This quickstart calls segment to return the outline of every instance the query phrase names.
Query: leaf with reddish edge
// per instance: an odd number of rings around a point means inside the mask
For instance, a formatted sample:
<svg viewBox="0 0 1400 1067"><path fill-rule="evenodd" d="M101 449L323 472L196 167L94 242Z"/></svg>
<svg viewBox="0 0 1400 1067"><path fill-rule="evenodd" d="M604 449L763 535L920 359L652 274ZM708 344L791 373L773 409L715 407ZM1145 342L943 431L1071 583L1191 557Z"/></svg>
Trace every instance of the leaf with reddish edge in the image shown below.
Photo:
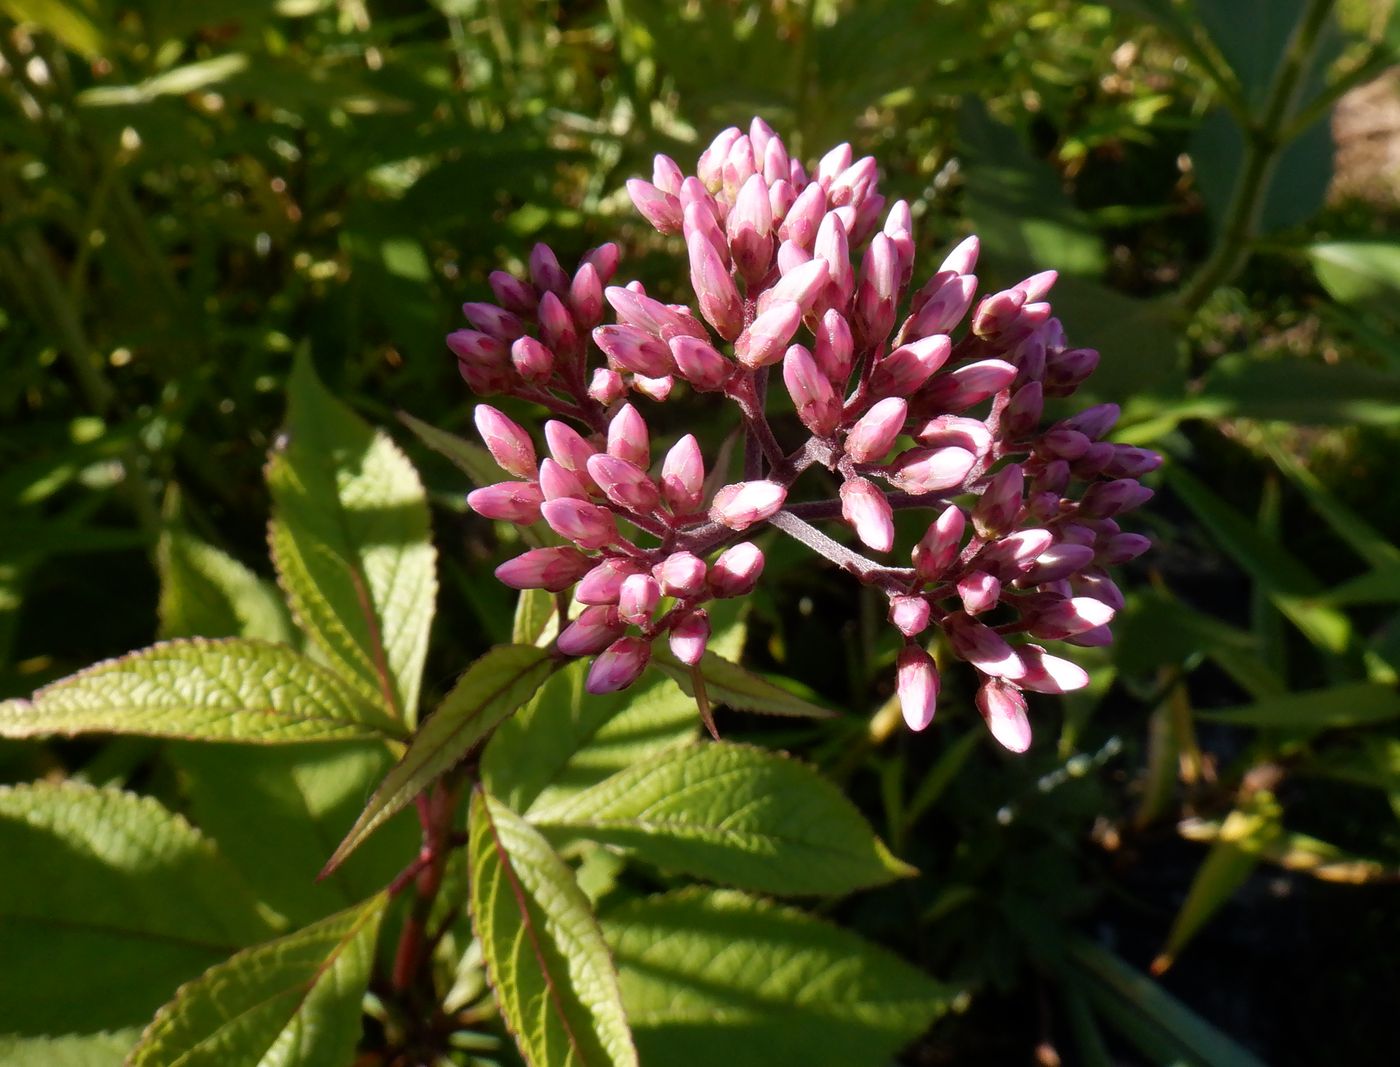
<svg viewBox="0 0 1400 1067"><path fill-rule="evenodd" d="M571 870L533 826L479 788L472 795L469 819L470 907L473 924L503 1018L527 1064L547 1067L636 1067L638 1059L622 1003L617 975L596 919Z"/></svg>
<svg viewBox="0 0 1400 1067"><path fill-rule="evenodd" d="M835 713L707 650L697 666L703 678L709 703L726 705L737 710L776 715L811 718L831 718ZM692 669L658 646L653 650L652 663L674 679L687 694L693 695Z"/></svg>
<svg viewBox="0 0 1400 1067"><path fill-rule="evenodd" d="M330 873L373 831L422 792L434 780L455 765L504 720L527 702L563 661L551 655L547 649L523 645L505 645L492 648L469 667L430 718L418 730L400 762L390 771L323 869L321 878Z"/></svg>

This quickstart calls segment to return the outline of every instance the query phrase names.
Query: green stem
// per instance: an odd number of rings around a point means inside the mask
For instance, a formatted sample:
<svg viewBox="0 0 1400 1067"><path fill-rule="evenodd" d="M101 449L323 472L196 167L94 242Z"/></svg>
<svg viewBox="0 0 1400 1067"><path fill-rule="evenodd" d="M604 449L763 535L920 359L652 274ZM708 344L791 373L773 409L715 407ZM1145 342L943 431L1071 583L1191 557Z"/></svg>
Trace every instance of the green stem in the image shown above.
<svg viewBox="0 0 1400 1067"><path fill-rule="evenodd" d="M1319 36L1335 0L1311 0L1292 36L1260 116L1245 129L1245 153L1231 197L1220 237L1210 255L1178 295L1178 307L1187 315L1195 314L1216 289L1233 279L1249 258L1268 191L1279 156L1289 143L1284 133L1298 106L1298 98L1314 56Z"/></svg>

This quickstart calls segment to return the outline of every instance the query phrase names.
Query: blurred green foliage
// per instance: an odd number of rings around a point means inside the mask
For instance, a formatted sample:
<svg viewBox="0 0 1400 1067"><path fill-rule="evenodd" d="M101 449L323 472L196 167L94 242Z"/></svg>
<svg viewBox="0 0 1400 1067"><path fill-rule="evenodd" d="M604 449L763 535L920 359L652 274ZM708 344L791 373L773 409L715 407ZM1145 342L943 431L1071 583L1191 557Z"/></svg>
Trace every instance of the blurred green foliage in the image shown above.
<svg viewBox="0 0 1400 1067"><path fill-rule="evenodd" d="M624 276L674 279L675 247L637 224L620 186L659 150L690 159L718 129L760 113L806 156L844 139L880 158L886 191L913 203L924 256L971 229L983 235L989 286L1050 266L1063 272L1054 300L1072 339L1105 355L1092 388L1125 408L1119 439L1161 447L1170 458L1148 517L1160 548L1139 564L1115 646L1084 655L1097 685L1056 707L1041 701L1037 748L1013 762L980 741L969 693L951 679L937 726L917 739L891 732L886 675L895 650L877 605L778 545L750 622L746 662L796 679L845 715L798 729L721 719L727 733L801 752L837 778L921 879L856 896L835 917L976 994L902 1062L1117 1062L1251 1063L1222 1030L1272 1064L1388 1063L1400 818L1400 493L1400 203L1338 196L1330 122L1339 101L1395 64L1400 21L1384 0L992 0L988 3L830 0L386 0L0 1L0 541L0 696L22 695L93 660L208 625L278 636L289 632L266 582L264 459L280 428L293 353L306 350L331 388L373 422L393 428L396 411L459 432L471 402L440 342L461 300L481 297L486 273L546 239L568 260L606 238L624 243ZM432 501L443 584L424 686L435 694L491 641L509 639L513 598L483 577L502 550L490 525L462 514L463 476L439 455L416 450ZM128 784L201 816L183 750L127 740L0 747L0 776ZM177 566L242 594L236 628L172 602L159 577ZM1140 973L1154 962L1185 1007Z"/></svg>

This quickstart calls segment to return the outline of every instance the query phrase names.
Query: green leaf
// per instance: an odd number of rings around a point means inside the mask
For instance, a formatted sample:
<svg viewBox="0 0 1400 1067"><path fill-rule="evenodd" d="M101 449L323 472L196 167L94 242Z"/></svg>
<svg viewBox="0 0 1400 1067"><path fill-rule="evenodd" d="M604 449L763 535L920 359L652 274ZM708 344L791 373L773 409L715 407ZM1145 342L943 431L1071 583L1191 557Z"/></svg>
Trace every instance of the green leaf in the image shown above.
<svg viewBox="0 0 1400 1067"><path fill-rule="evenodd" d="M543 1067L600 1067L604 1065L636 1065L638 1061L612 962L596 920L571 871L534 828L479 788L472 797L469 821L470 895L472 919L502 1014L527 1064Z"/></svg>
<svg viewBox="0 0 1400 1067"><path fill-rule="evenodd" d="M120 1028L145 1022L175 986L241 947L269 936L273 931L244 880L203 835L151 798L71 783L0 787L0 852L9 875L0 879L0 944L5 945L0 971L0 1033L60 1034L74 1027L74 1005L81 1005L82 1024L93 1029Z"/></svg>
<svg viewBox="0 0 1400 1067"><path fill-rule="evenodd" d="M1075 345L1097 348L1104 356L1087 386L1099 397L1119 399L1162 386L1174 380L1180 361L1180 327L1171 304L1165 300L1148 300L1123 294L1088 278L1065 276L1058 279L1052 294L1056 311Z"/></svg>
<svg viewBox="0 0 1400 1067"><path fill-rule="evenodd" d="M105 30L94 21L92 5L62 0L2 0L0 7L17 21L33 23L50 33L63 45L88 59L95 59L103 54L107 46Z"/></svg>
<svg viewBox="0 0 1400 1067"><path fill-rule="evenodd" d="M1087 940L1077 939L1072 943L1066 963L1066 979L1080 987L1101 1016L1155 1062L1165 1064L1200 1064L1212 1067L1266 1067L1259 1060L1170 995L1155 982L1129 966L1112 953Z"/></svg>
<svg viewBox="0 0 1400 1067"><path fill-rule="evenodd" d="M692 889L635 901L603 915L603 930L617 962L624 998L643 1062L651 1064L722 1064L728 1067L770 1067L774 1064L838 1064L842 1067L885 1067L891 1056L947 1011L957 992L846 930L812 918L798 910L761 901L738 892Z"/></svg>
<svg viewBox="0 0 1400 1067"><path fill-rule="evenodd" d="M776 715L812 718L832 718L833 712L772 683L740 666L707 651L699 664L711 704L725 704L737 710ZM652 663L674 679L687 694L693 696L691 670L666 651L653 650Z"/></svg>
<svg viewBox="0 0 1400 1067"><path fill-rule="evenodd" d="M1346 305L1373 306L1384 304L1393 308L1394 300L1400 292L1400 243L1380 241L1336 241L1313 244L1307 251L1320 282L1334 300Z"/></svg>
<svg viewBox="0 0 1400 1067"><path fill-rule="evenodd" d="M398 416L401 422L419 438L426 446L444 456L466 475L473 485L480 487L494 484L510 477L499 467L486 449L459 436L435 427L404 412L400 412Z"/></svg>
<svg viewBox="0 0 1400 1067"><path fill-rule="evenodd" d="M1400 563L1374 570L1347 581L1329 590L1318 599L1333 606L1392 603L1400 602Z"/></svg>
<svg viewBox="0 0 1400 1067"><path fill-rule="evenodd" d="M269 532L273 558L295 616L317 646L395 718L413 724L437 585L425 493L413 466L386 435L373 429L327 392L317 379L307 356L298 357L290 379L287 426L268 462L267 477L275 508Z"/></svg>
<svg viewBox="0 0 1400 1067"><path fill-rule="evenodd" d="M189 639L166 642L95 665L41 689L29 701L15 700L0 704L0 735L17 738L98 732L220 741L284 743L402 736L403 728L336 676L290 648L262 642L234 638L217 640Z"/></svg>
<svg viewBox="0 0 1400 1067"><path fill-rule="evenodd" d="M1381 881L1394 882L1400 879L1400 869L1393 863L1387 863L1353 854L1312 836L1281 829L1262 837L1258 844L1258 858L1288 870L1303 873L1322 881L1355 885ZM1192 841L1214 844L1231 841L1233 828L1228 817L1224 820L1185 819L1177 828L1183 837Z"/></svg>
<svg viewBox="0 0 1400 1067"><path fill-rule="evenodd" d="M184 1067L225 1067L232 1064L284 1064L299 1067L341 1067L350 1062L361 1035L360 1004L371 969L379 924L389 897L383 893L362 904L280 938L238 953L181 988L156 1016L127 1061L128 1067L163 1067L177 1063Z"/></svg>
<svg viewBox="0 0 1400 1067"><path fill-rule="evenodd" d="M388 774L326 864L323 873L331 872L373 831L470 752L487 734L528 700L561 664L545 650L530 646L509 645L492 648L469 667L426 723L417 731L402 759Z"/></svg>
<svg viewBox="0 0 1400 1067"><path fill-rule="evenodd" d="M1400 695L1389 685L1359 682L1271 697L1242 707L1196 712L1197 717L1207 721L1263 728L1310 732L1372 724L1400 718Z"/></svg>
<svg viewBox="0 0 1400 1067"><path fill-rule="evenodd" d="M287 610L275 586L258 576L229 555L180 528L167 528L159 541L157 557L160 580L160 636L164 638L239 636L290 645L296 637Z"/></svg>
<svg viewBox="0 0 1400 1067"><path fill-rule="evenodd" d="M587 664L582 660L573 662L550 678L520 713L499 724L483 753L481 772L486 789L520 813L558 802L657 752L693 739L698 721L694 701L668 679L653 674L620 693L595 695L585 692Z"/></svg>
<svg viewBox="0 0 1400 1067"><path fill-rule="evenodd" d="M893 857L854 805L811 767L785 756L748 746L716 742L669 749L551 807L534 811L532 821L552 832L578 836L612 846L658 867L747 889L780 894L842 894L917 873Z"/></svg>
<svg viewBox="0 0 1400 1067"><path fill-rule="evenodd" d="M252 747L188 743L171 746L167 756L180 771L192 818L245 875L263 901L299 926L366 899L389 883L419 847L418 824L408 812L401 813L322 882L315 880L324 860L394 761L385 743L353 742L298 746Z"/></svg>
<svg viewBox="0 0 1400 1067"><path fill-rule="evenodd" d="M108 1033L72 1034L26 1038L5 1035L0 1037L0 1062L9 1067L123 1067L126 1056L141 1035L139 1027Z"/></svg>
<svg viewBox="0 0 1400 1067"><path fill-rule="evenodd" d="M558 634L558 615L554 595L542 589L523 590L518 597L513 623L511 640L513 644L548 646Z"/></svg>

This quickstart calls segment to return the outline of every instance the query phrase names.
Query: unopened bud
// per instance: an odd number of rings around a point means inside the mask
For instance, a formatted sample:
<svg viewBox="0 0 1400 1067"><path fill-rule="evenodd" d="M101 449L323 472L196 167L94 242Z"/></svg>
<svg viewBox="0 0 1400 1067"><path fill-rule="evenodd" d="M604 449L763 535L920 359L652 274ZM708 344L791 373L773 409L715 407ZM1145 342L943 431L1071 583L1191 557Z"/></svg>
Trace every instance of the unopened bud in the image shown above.
<svg viewBox="0 0 1400 1067"><path fill-rule="evenodd" d="M993 609L1000 602L1001 584L996 577L984 571L975 570L968 573L957 582L957 590L965 612L971 617Z"/></svg>
<svg viewBox="0 0 1400 1067"><path fill-rule="evenodd" d="M747 594L755 587L764 567L764 555L753 543L741 542L724 551L711 566L707 579L708 586L717 598L731 598Z"/></svg>
<svg viewBox="0 0 1400 1067"><path fill-rule="evenodd" d="M544 500L551 500L569 498L582 500L588 497L588 488L584 480L587 476L585 471L583 476L567 469L551 458L547 458L541 462L539 473L539 485Z"/></svg>
<svg viewBox="0 0 1400 1067"><path fill-rule="evenodd" d="M1094 484L1086 490L1080 502L1080 514L1091 517L1109 517L1135 509L1153 497L1154 491L1130 477L1107 482Z"/></svg>
<svg viewBox="0 0 1400 1067"><path fill-rule="evenodd" d="M648 621L660 600L661 590L658 582L650 574L638 574L625 577L620 589L618 604L619 615L626 622L637 625L643 625Z"/></svg>
<svg viewBox="0 0 1400 1067"><path fill-rule="evenodd" d="M854 530L861 542L873 550L887 553L893 546L894 530L892 509L884 495L875 485L865 478L856 477L845 480L840 489L842 519Z"/></svg>
<svg viewBox="0 0 1400 1067"><path fill-rule="evenodd" d="M1016 651L993 629L964 615L954 615L949 618L947 631L954 650L958 656L985 674L1014 681L1024 676L1026 668Z"/></svg>
<svg viewBox="0 0 1400 1067"><path fill-rule="evenodd" d="M951 412L959 412L971 407L1009 386L1016 375L1016 368L1003 360L990 359L965 365L934 377L920 393L918 403L923 408L940 409Z"/></svg>
<svg viewBox="0 0 1400 1067"><path fill-rule="evenodd" d="M1028 750L1032 739L1025 698L1016 688L996 678L988 678L979 688L975 698L976 705L994 739L1009 751L1019 754Z"/></svg>
<svg viewBox="0 0 1400 1067"><path fill-rule="evenodd" d="M896 349L877 364L871 377L870 388L877 396L906 396L920 389L947 360L952 350L950 339L942 334L919 339Z"/></svg>
<svg viewBox="0 0 1400 1067"><path fill-rule="evenodd" d="M691 281L702 315L725 340L734 340L743 329L743 308L737 289L716 249L699 229L691 229L687 236ZM687 208L687 219L696 208Z"/></svg>
<svg viewBox="0 0 1400 1067"><path fill-rule="evenodd" d="M931 723L935 715L940 685L939 674L931 656L923 649L915 645L906 645L898 656L896 674L896 688L903 717L912 731L922 731Z"/></svg>
<svg viewBox="0 0 1400 1067"><path fill-rule="evenodd" d="M1151 548L1152 542L1147 536L1134 533L1123 533L1112 536L1098 554L1099 561L1106 565L1120 565L1139 557Z"/></svg>
<svg viewBox="0 0 1400 1067"><path fill-rule="evenodd" d="M517 315L533 315L538 302L538 294L529 284L504 271L492 271L488 278L488 282L498 303L507 310Z"/></svg>
<svg viewBox="0 0 1400 1067"><path fill-rule="evenodd" d="M672 234L680 231L682 218L682 208L677 196L663 191L651 183L638 179L630 179L625 183L630 198L640 214L658 231L665 234Z"/></svg>
<svg viewBox="0 0 1400 1067"><path fill-rule="evenodd" d="M514 314L494 304L481 302L469 302L462 305L463 313L477 330L507 344L521 336L525 330L521 320Z"/></svg>
<svg viewBox="0 0 1400 1067"><path fill-rule="evenodd" d="M1093 562L1095 554L1093 547L1081 544L1059 543L1051 546L1038 555L1031 567L1016 581L1018 585L1025 588L1062 580L1076 573Z"/></svg>
<svg viewBox="0 0 1400 1067"><path fill-rule="evenodd" d="M914 637L926 629L930 621L931 611L928 601L922 596L896 595L891 597L888 617L890 622L906 637Z"/></svg>
<svg viewBox="0 0 1400 1067"><path fill-rule="evenodd" d="M584 262L576 272L571 282L567 303L570 312L578 327L586 330L595 326L601 321L604 304L602 278L592 263Z"/></svg>
<svg viewBox="0 0 1400 1067"><path fill-rule="evenodd" d="M539 484L532 481L501 482L500 483L472 491L466 496L469 508L489 519L508 522L519 525L528 525L540 520L540 506L544 498Z"/></svg>
<svg viewBox="0 0 1400 1067"><path fill-rule="evenodd" d="M703 609L697 609L686 614L672 626L668 638L669 646L673 655L687 666L695 666L703 657L712 631L708 615Z"/></svg>
<svg viewBox="0 0 1400 1067"><path fill-rule="evenodd" d="M1060 599L1037 608L1028 631L1035 636L1048 639L1065 639L1107 624L1115 614L1114 609L1096 598L1080 596Z"/></svg>
<svg viewBox="0 0 1400 1067"><path fill-rule="evenodd" d="M947 334L963 319L975 295L977 279L970 275L955 275L949 277L923 299L905 329L905 337L915 338L938 334Z"/></svg>
<svg viewBox="0 0 1400 1067"><path fill-rule="evenodd" d="M587 390L589 397L605 407L609 406L626 395L626 384L621 374L611 368L599 367L594 371Z"/></svg>
<svg viewBox="0 0 1400 1067"><path fill-rule="evenodd" d="M887 454L901 433L907 417L907 402L900 397L891 396L877 402L855 423L847 434L844 444L845 453L858 463L876 463Z"/></svg>
<svg viewBox="0 0 1400 1067"><path fill-rule="evenodd" d="M772 217L767 185L761 174L754 173L745 180L727 219L727 233L734 262L741 275L750 283L758 280L767 270L771 261L774 245L771 235Z"/></svg>
<svg viewBox="0 0 1400 1067"><path fill-rule="evenodd" d="M1082 689L1089 684L1089 675L1080 667L1071 661L1050 655L1041 646L1030 644L1021 647L1020 653L1027 670L1025 676L1016 683L1022 688L1037 692L1057 695Z"/></svg>
<svg viewBox="0 0 1400 1067"><path fill-rule="evenodd" d="M679 374L697 389L703 391L714 391L720 389L727 380L732 369L732 364L707 342L692 337L682 336L671 339L669 343L672 356Z"/></svg>
<svg viewBox="0 0 1400 1067"><path fill-rule="evenodd" d="M672 553L664 561L653 568L652 573L660 585L662 592L671 597L691 597L697 595L704 588L707 569L704 561L690 552L681 551Z"/></svg>
<svg viewBox="0 0 1400 1067"><path fill-rule="evenodd" d="M816 331L816 344L814 355L819 367L837 389L844 387L852 370L854 351L854 342L848 321L837 309L831 308L824 313Z"/></svg>
<svg viewBox="0 0 1400 1067"><path fill-rule="evenodd" d="M532 281L539 290L551 292L558 296L563 296L567 294L570 282L569 276L562 269L552 249L544 243L537 243L530 253L528 265Z"/></svg>
<svg viewBox="0 0 1400 1067"><path fill-rule="evenodd" d="M587 466L588 473L607 497L617 506L644 514L650 514L660 504L660 493L656 485L641 468L630 462L610 454L598 453L589 458Z"/></svg>
<svg viewBox="0 0 1400 1067"><path fill-rule="evenodd" d="M1024 475L1020 464L1008 464L991 479L973 510L972 517L978 533L984 537L994 537L1009 530L1018 518L1021 509L1024 490Z"/></svg>
<svg viewBox="0 0 1400 1067"><path fill-rule="evenodd" d="M625 559L610 557L593 567L579 582L573 596L581 603L591 605L616 605L621 591L622 584L628 577L643 573L641 566Z"/></svg>
<svg viewBox="0 0 1400 1067"><path fill-rule="evenodd" d="M541 383L547 381L553 373L554 363L554 353L539 341L532 337L522 336L515 340L511 348L511 361L517 372L527 381L534 383Z"/></svg>
<svg viewBox="0 0 1400 1067"><path fill-rule="evenodd" d="M474 415L476 427L493 458L502 469L521 478L532 480L536 473L536 459L533 444L525 430L495 408L483 404L476 407Z"/></svg>
<svg viewBox="0 0 1400 1067"><path fill-rule="evenodd" d="M825 214L826 202L824 190L814 182L801 190L779 228L779 236L782 241L790 242L797 247L810 250L813 246L820 223Z"/></svg>
<svg viewBox="0 0 1400 1067"><path fill-rule="evenodd" d="M496 578L507 586L520 590L538 588L553 592L563 592L591 569L593 561L578 550L568 547L549 547L530 550L500 565L495 571Z"/></svg>
<svg viewBox="0 0 1400 1067"><path fill-rule="evenodd" d="M650 465L650 441L648 428L644 419L631 404L623 404L609 421L606 438L608 454L627 461L644 470Z"/></svg>
<svg viewBox="0 0 1400 1067"><path fill-rule="evenodd" d="M688 516L698 512L702 505L705 472L702 452L695 437L688 434L676 442L668 452L663 462L661 474L661 495L675 516Z"/></svg>
<svg viewBox="0 0 1400 1067"><path fill-rule="evenodd" d="M783 359L783 379L800 420L815 435L825 437L834 431L841 420L842 406L829 381L822 373L809 350L800 345L791 345Z"/></svg>
<svg viewBox="0 0 1400 1067"><path fill-rule="evenodd" d="M797 303L790 301L777 302L758 317L738 336L734 346L735 355L739 362L752 370L778 362L782 357L785 348L801 322L803 311Z"/></svg>
<svg viewBox="0 0 1400 1067"><path fill-rule="evenodd" d="M916 573L921 582L930 583L937 581L958 556L966 523L964 512L955 505L950 505L934 521L914 548L912 554L912 562Z"/></svg>
<svg viewBox="0 0 1400 1067"><path fill-rule="evenodd" d="M735 530L743 530L756 523L768 519L780 510L786 498L786 488L779 483L766 480L757 480L731 484L723 487L716 493L709 513L711 520Z"/></svg>
<svg viewBox="0 0 1400 1067"><path fill-rule="evenodd" d="M546 522L559 535L585 549L596 550L617 540L618 534L615 520L608 510L579 499L562 497L542 503L540 510Z"/></svg>
<svg viewBox="0 0 1400 1067"><path fill-rule="evenodd" d="M559 635L556 644L561 653L571 656L591 655L602 651L622 635L626 628L616 609L610 606L593 606L585 608Z"/></svg>
<svg viewBox="0 0 1400 1067"><path fill-rule="evenodd" d="M960 447L981 458L991 449L992 435L985 423L976 419L952 415L941 415L922 424L914 434L917 440L931 448Z"/></svg>
<svg viewBox="0 0 1400 1067"><path fill-rule="evenodd" d="M670 350L666 344L638 327L626 325L606 325L595 328L592 334L594 341L613 365L624 370L655 377L670 373L674 368Z"/></svg>
<svg viewBox="0 0 1400 1067"><path fill-rule="evenodd" d="M594 454L597 450L575 430L568 425L557 420L550 420L545 423L544 432L549 451L554 460L569 471L576 472L585 471L588 457Z"/></svg>
<svg viewBox="0 0 1400 1067"><path fill-rule="evenodd" d="M976 463L976 455L958 446L938 449L918 448L908 450L897 457L891 466L890 480L900 489L914 496L947 490L959 486Z"/></svg>
<svg viewBox="0 0 1400 1067"><path fill-rule="evenodd" d="M642 638L627 635L615 641L595 659L590 669L585 685L586 690L591 694L598 695L625 689L635 682L645 670L650 656L650 644Z"/></svg>

